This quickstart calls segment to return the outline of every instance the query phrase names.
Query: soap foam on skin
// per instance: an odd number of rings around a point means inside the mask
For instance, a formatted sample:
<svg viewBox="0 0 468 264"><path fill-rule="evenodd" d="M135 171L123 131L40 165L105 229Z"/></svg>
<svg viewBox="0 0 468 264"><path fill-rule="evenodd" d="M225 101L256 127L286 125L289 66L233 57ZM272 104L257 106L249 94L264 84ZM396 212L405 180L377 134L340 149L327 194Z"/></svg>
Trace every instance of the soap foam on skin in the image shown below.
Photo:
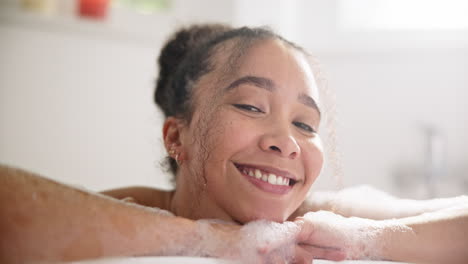
<svg viewBox="0 0 468 264"><path fill-rule="evenodd" d="M300 231L299 225L293 222L278 223L265 220L260 220L251 222L242 226L239 231L234 233L235 237L220 236L219 228L215 229L214 225L218 224L227 230L237 225L231 222L215 219L204 219L196 221L197 227L196 231L192 235L187 235L183 246L177 242L168 240L158 254L164 256L179 256L208 257L221 258L235 261L235 263L251 264L264 263L293 263L295 244L295 239ZM176 217L168 211L155 208L149 210L168 217Z"/></svg>
<svg viewBox="0 0 468 264"><path fill-rule="evenodd" d="M200 236L199 245L191 250L190 255L204 257L219 256L219 252L223 252L222 258L234 260L239 263L243 263L250 264L259 263L261 259L267 263L288 263L292 262L294 255L295 238L300 231L299 226L292 222L278 223L265 220L254 221L245 225L240 229L239 236L230 241L222 241L214 239L216 236L212 224L222 223L229 224L218 220L198 220L198 232Z"/></svg>
<svg viewBox="0 0 468 264"><path fill-rule="evenodd" d="M310 212L298 218L297 222L290 222L278 223L265 220L254 221L242 226L236 237L228 238L219 236L219 230L215 230L213 225L221 224L228 230L233 223L220 220L197 220L197 231L186 239L186 244L191 246L187 248L175 242L167 241L166 249L161 251L160 255L175 256L219 257L249 264L257 263L262 259L267 258L266 263L293 263L296 238L304 225L310 225L313 231L310 238L310 242L313 246L335 248L346 253L346 259L368 259L372 260L381 258L383 249L386 245L382 238L383 232L412 232L412 229L393 220L375 220L353 217L344 217L328 211L319 211L317 212ZM176 217L171 212L157 208L151 208L134 204L128 204L168 217ZM308 223L299 223L304 221Z"/></svg>
<svg viewBox="0 0 468 264"><path fill-rule="evenodd" d="M383 249L386 245L382 238L383 232L412 232L412 229L393 220L378 221L374 220L354 217L347 218L327 211L310 212L299 218L298 222L290 222L278 223L265 220L254 221L242 226L236 237L228 238L219 236L219 231L212 226L221 223L227 230L234 223L213 219L208 220L204 219L196 221L197 229L195 233L186 238L188 248L167 241L166 250L161 251L161 255L178 256L213 257L234 260L239 263L254 264L266 259L266 263L293 263L295 251L296 239L303 225L310 225L313 231L309 241L311 245L324 248L333 248L345 252L347 259L366 259L373 260L381 258ZM151 207L151 211L170 217L175 215L167 211ZM301 220L309 223L300 223Z"/></svg>
<svg viewBox="0 0 468 264"><path fill-rule="evenodd" d="M311 212L304 215L303 219L312 223L314 230L314 240L320 243L324 243L324 245L316 245L324 247L337 247L346 252L346 259L369 259L371 260L380 259L382 255L382 250L386 245L382 237L384 231L395 232L412 232L412 229L404 225L398 223L394 220L382 220L378 221L374 220L354 217L347 218L327 211L320 211L318 212Z"/></svg>

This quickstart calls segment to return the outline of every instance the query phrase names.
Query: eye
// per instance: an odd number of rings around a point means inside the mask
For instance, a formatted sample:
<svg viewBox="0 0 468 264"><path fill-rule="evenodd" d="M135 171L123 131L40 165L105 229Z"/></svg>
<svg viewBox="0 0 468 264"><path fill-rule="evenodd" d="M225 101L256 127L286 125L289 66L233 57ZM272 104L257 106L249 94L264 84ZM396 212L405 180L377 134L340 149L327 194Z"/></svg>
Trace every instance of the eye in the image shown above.
<svg viewBox="0 0 468 264"><path fill-rule="evenodd" d="M254 106L246 104L235 104L232 106L234 106L239 109L251 112L262 113L264 113L265 112L260 109Z"/></svg>
<svg viewBox="0 0 468 264"><path fill-rule="evenodd" d="M294 125L302 130L306 131L308 133L316 133L316 131L310 126L304 123L300 122L293 122Z"/></svg>

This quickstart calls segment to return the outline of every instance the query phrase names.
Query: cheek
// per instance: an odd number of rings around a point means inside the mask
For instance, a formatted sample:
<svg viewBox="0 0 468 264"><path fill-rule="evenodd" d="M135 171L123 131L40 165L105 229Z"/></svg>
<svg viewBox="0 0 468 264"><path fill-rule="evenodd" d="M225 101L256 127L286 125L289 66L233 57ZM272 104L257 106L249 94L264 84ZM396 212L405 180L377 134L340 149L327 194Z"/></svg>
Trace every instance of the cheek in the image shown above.
<svg viewBox="0 0 468 264"><path fill-rule="evenodd" d="M212 151L218 155L218 157L224 160L229 158L234 155L238 152L242 150L244 152L251 148L252 144L254 144L257 137L257 130L252 127L249 123L234 115L223 116L223 121L218 123L219 126L215 133L210 133L212 149Z"/></svg>
<svg viewBox="0 0 468 264"><path fill-rule="evenodd" d="M305 150L303 155L305 172L308 185L311 185L316 179L322 170L324 159L323 151L321 141L319 137L317 137L305 143Z"/></svg>
<svg viewBox="0 0 468 264"><path fill-rule="evenodd" d="M209 182L209 186L215 189L210 189L209 193L224 193L226 188L235 184L235 179L228 177L232 160L236 161L238 155L243 156L254 152L255 148L251 146L255 143L257 135L249 123L235 115L221 114L216 118L217 122L211 122L209 130L204 139L203 137L205 147L202 150L210 154L202 161L204 170L203 171L207 181Z"/></svg>
<svg viewBox="0 0 468 264"><path fill-rule="evenodd" d="M205 127L200 129L197 138L200 143L198 148L205 153L210 153L208 158L209 162L204 161L208 165L213 166L211 165L219 166L218 164L228 160L238 152L242 150L244 152L254 144L257 137L257 129L253 128L251 123L247 122L241 117L229 111L220 110L210 118L210 122L206 122Z"/></svg>

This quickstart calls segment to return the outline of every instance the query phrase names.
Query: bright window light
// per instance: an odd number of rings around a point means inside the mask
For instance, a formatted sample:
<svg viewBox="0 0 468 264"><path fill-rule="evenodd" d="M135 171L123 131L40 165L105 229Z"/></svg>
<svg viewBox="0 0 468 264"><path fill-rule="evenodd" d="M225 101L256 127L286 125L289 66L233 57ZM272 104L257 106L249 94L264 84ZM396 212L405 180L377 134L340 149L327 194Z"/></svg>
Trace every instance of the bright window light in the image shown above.
<svg viewBox="0 0 468 264"><path fill-rule="evenodd" d="M468 29L468 0L339 0L338 5L338 24L340 28L352 30L455 30Z"/></svg>

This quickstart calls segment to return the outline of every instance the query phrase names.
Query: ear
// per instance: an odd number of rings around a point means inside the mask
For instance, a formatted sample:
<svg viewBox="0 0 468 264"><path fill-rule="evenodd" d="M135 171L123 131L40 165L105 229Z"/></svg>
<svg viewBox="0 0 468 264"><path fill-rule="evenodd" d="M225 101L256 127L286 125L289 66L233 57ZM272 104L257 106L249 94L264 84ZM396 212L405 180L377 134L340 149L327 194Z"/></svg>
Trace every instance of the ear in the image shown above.
<svg viewBox="0 0 468 264"><path fill-rule="evenodd" d="M173 117L168 117L165 121L163 127L163 138L165 147L168 152L172 149L178 153L181 153L183 143L182 138L183 131L182 131L185 126L183 120Z"/></svg>

